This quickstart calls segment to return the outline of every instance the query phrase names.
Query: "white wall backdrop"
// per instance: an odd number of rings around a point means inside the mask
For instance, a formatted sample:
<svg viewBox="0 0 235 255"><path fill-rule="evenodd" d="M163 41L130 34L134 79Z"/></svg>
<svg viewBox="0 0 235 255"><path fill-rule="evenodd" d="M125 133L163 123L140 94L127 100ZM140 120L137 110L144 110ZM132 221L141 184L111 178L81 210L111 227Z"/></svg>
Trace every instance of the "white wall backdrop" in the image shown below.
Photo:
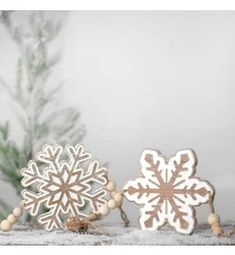
<svg viewBox="0 0 235 255"><path fill-rule="evenodd" d="M234 166L235 142L235 12L172 12L168 11L152 12L103 12L82 11L66 13L48 13L52 16L65 16L65 26L55 47L62 50L63 57L54 81L64 81L65 85L61 99L64 104L77 106L81 110L83 123L86 123L87 133L84 143L93 154L103 162L110 162L109 172L120 188L129 180L139 176L139 158L143 148L155 148L170 156L180 149L192 147L196 152L199 160L197 175L210 181L217 189L215 205L223 220L234 220L235 198L235 170ZM14 79L17 50L2 27L0 27L0 74L10 81ZM12 114L5 95L1 90L0 99L1 120L12 118ZM139 212L133 203L126 203L125 207L132 221L137 221ZM201 222L207 221L208 206L201 206L197 211ZM0 197L9 189L8 195L14 205L14 195L6 184L0 183ZM114 211L107 220L119 221L118 213ZM18 12L16 17L19 21L26 16L28 12ZM20 136L15 128L14 133L15 140Z"/></svg>

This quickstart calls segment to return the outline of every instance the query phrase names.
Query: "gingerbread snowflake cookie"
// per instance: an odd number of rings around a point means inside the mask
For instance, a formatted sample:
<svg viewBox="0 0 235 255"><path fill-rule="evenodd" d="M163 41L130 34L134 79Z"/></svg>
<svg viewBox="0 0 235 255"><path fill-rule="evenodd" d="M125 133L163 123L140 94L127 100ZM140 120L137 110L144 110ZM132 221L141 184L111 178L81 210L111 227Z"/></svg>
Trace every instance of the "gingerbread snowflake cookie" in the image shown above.
<svg viewBox="0 0 235 255"><path fill-rule="evenodd" d="M62 146L58 145L53 146L45 145L42 150L36 156L37 162L33 160L28 163L28 167L21 170L23 178L21 183L26 188L22 192L24 207L32 216L38 215L38 222L43 225L49 231L53 229L58 229L63 227L63 221L67 215L80 218L84 218L88 216L90 212L97 212L100 206L107 204L105 197L107 193L104 186L108 183L107 174L107 169L101 166L97 160L90 161L91 154L84 151L83 145L70 146L66 146L65 151ZM32 192L30 186L36 186L37 193ZM43 207L47 208L47 212L43 211ZM63 160L68 156L68 161ZM87 169L85 166L87 161Z"/></svg>
<svg viewBox="0 0 235 255"><path fill-rule="evenodd" d="M168 222L172 226L179 232L184 234L188 234L192 233L196 224L195 211L194 206L197 206L203 203L207 203L210 195L213 196L214 190L212 186L207 182L200 179L194 176L196 171L197 159L193 150L188 149L186 150L181 150L168 160L159 151L151 150L144 150L140 160L142 176L133 181L129 181L124 187L126 199L145 206L139 211L141 212L140 223L142 229L156 230Z"/></svg>

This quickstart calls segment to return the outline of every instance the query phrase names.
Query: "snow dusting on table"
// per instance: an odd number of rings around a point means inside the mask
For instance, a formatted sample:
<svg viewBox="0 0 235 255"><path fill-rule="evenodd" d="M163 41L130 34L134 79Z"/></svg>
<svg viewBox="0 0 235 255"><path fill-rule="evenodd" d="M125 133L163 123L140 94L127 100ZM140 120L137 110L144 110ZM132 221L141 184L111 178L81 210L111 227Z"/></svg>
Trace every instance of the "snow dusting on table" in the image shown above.
<svg viewBox="0 0 235 255"><path fill-rule="evenodd" d="M46 230L37 228L37 229L27 226L17 225L11 232L0 232L0 244L3 245L235 245L235 236L228 238L218 238L212 235L210 228L208 224L198 226L192 235L183 235L175 232L173 228L165 226L161 230L152 232L142 230L137 226L132 225L127 228L120 224L113 225L107 224L102 224L101 227L104 233L100 234L96 232L92 232L84 234L78 234L70 232L58 231L47 232ZM225 226L225 230L229 231L234 225L233 223Z"/></svg>

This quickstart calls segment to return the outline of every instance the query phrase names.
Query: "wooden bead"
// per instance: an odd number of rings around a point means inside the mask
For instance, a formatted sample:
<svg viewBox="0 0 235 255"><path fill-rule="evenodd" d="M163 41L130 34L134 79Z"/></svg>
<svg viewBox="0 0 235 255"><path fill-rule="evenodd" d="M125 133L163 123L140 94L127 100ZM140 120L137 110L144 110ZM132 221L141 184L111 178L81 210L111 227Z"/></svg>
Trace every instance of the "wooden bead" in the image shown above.
<svg viewBox="0 0 235 255"><path fill-rule="evenodd" d="M118 193L114 194L113 199L117 202L121 202L123 200L123 196L120 192L116 192Z"/></svg>
<svg viewBox="0 0 235 255"><path fill-rule="evenodd" d="M114 191L116 187L116 186L115 182L111 181L106 185L106 190L110 192Z"/></svg>
<svg viewBox="0 0 235 255"><path fill-rule="evenodd" d="M115 198L113 197L115 196L117 192L115 191L114 191L110 193L111 198Z"/></svg>
<svg viewBox="0 0 235 255"><path fill-rule="evenodd" d="M216 222L220 222L220 219L218 215L214 213L212 214L210 214L208 218L208 223L211 225Z"/></svg>
<svg viewBox="0 0 235 255"><path fill-rule="evenodd" d="M14 216L16 215L11 214L7 217L7 221L11 224L14 224L17 220L18 219Z"/></svg>
<svg viewBox="0 0 235 255"><path fill-rule="evenodd" d="M220 234L222 234L223 231L222 230L220 227L214 227L212 230L214 235L217 236Z"/></svg>
<svg viewBox="0 0 235 255"><path fill-rule="evenodd" d="M109 214L110 210L107 204L104 204L100 206L98 210L98 213L102 215L103 216L105 216Z"/></svg>
<svg viewBox="0 0 235 255"><path fill-rule="evenodd" d="M20 207L16 207L15 209L14 207L13 213L15 217L20 217L21 216L23 212L21 208Z"/></svg>
<svg viewBox="0 0 235 255"><path fill-rule="evenodd" d="M211 226L212 229L217 227L221 228L221 226L219 222L214 222Z"/></svg>
<svg viewBox="0 0 235 255"><path fill-rule="evenodd" d="M12 226L7 220L4 220L2 221L0 226L3 231L10 231Z"/></svg>
<svg viewBox="0 0 235 255"><path fill-rule="evenodd" d="M115 200L113 199L112 199L108 201L108 206L111 210L112 209L116 208L117 205Z"/></svg>

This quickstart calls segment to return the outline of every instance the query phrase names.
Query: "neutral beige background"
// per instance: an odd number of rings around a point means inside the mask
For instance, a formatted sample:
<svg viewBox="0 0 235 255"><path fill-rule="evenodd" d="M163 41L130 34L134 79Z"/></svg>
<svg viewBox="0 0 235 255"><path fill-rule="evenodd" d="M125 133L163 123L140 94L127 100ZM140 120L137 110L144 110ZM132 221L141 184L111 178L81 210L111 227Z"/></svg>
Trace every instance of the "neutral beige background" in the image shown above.
<svg viewBox="0 0 235 255"><path fill-rule="evenodd" d="M65 84L61 98L63 104L77 106L82 112L82 121L86 124L87 132L84 142L89 150L102 161L110 163L109 176L116 180L119 187L139 175L139 157L143 148L157 148L167 155L171 155L181 148L193 147L199 157L198 175L214 184L217 191L215 205L223 220L234 220L235 198L235 171L234 167L235 143L235 74L235 12L162 12L89 12L47 13L52 17L65 17L65 25L59 39L54 47L62 50L63 58L54 78L55 83L62 80ZM2 27L0 25L0 75L10 82L14 81L17 50ZM0 98L1 120L13 118L6 96L1 90ZM0 197L7 197L14 204L15 196L6 184L0 183ZM125 206L133 221L137 220L139 212L133 203L129 203ZM208 213L207 206L198 208L199 221L205 221ZM17 22L23 21L27 13L19 11L15 16ZM16 127L12 127L14 139L20 139L20 132ZM113 212L108 219L118 221L117 213Z"/></svg>

